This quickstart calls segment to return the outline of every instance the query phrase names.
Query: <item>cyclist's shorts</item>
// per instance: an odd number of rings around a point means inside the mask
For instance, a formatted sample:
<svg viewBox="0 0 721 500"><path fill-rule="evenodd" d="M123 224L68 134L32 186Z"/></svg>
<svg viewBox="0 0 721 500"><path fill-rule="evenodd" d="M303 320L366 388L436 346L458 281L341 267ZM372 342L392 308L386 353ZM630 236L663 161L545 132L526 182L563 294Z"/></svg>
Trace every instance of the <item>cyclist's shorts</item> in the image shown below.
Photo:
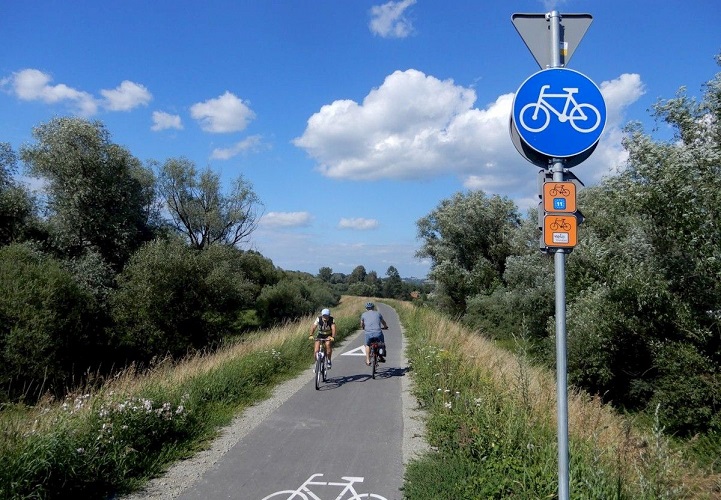
<svg viewBox="0 0 721 500"><path fill-rule="evenodd" d="M380 334L376 333L365 333L365 345L370 346L371 342L375 340L377 340L384 343L384 337L383 332L380 332Z"/></svg>
<svg viewBox="0 0 721 500"><path fill-rule="evenodd" d="M316 334L316 340L327 340L327 338L331 336L331 332L324 333L320 333L320 332Z"/></svg>

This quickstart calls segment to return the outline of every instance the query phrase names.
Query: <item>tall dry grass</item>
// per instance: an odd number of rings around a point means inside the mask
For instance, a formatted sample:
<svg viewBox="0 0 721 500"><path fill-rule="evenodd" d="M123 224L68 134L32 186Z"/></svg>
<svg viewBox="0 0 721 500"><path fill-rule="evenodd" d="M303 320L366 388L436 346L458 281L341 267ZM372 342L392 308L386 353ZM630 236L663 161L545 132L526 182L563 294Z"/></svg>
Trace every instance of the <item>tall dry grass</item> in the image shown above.
<svg viewBox="0 0 721 500"><path fill-rule="evenodd" d="M610 406L580 390L570 387L568 394L568 421L569 439L576 449L592 450L592 460L613 471L625 484L637 486L640 492L657 492L657 498L721 498L721 476L708 474L684 459L681 452L665 437L657 422L650 428L643 427L630 416L621 415ZM415 308L412 304L393 301L392 305L399 311L401 318L421 315L419 321L427 335L427 342L442 349L457 353L463 358L464 371L482 379L493 386L495 391L525 410L531 423L555 430L557 422L557 398L555 374L547 369L532 365L522 351L514 353L500 348L492 341L439 314L426 309Z"/></svg>

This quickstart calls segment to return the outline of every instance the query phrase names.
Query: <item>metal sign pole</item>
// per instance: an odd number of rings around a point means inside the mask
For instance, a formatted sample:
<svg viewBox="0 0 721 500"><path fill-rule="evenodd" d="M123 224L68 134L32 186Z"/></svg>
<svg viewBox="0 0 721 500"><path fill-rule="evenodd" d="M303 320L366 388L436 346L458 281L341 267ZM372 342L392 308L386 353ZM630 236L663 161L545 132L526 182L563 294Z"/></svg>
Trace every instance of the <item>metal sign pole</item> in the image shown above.
<svg viewBox="0 0 721 500"><path fill-rule="evenodd" d="M565 269L566 254L565 249L556 249L554 256L555 276L556 352L557 394L558 473L559 500L569 500L569 460L568 427L567 374L566 336ZM560 14L555 10L545 15L550 24L551 46L551 68L562 67L561 58ZM564 181L564 159L552 158L553 181L558 182Z"/></svg>
<svg viewBox="0 0 721 500"><path fill-rule="evenodd" d="M557 422L558 454L558 499L565 500L569 499L569 459L566 307L566 257L577 243L577 228L584 218L576 207L576 190L565 187L579 180L568 170L586 160L598 143L606 122L606 105L600 89L587 76L564 67L593 19L590 14L567 14L562 17L556 10L542 14L512 14L512 22L541 69L522 84L515 94L509 128L512 142L521 155L535 165L543 169L539 192L544 210L539 210L539 227L542 231L541 250L554 253L556 338ZM567 98L562 111L548 102L549 98ZM565 92L558 95L549 89Z"/></svg>

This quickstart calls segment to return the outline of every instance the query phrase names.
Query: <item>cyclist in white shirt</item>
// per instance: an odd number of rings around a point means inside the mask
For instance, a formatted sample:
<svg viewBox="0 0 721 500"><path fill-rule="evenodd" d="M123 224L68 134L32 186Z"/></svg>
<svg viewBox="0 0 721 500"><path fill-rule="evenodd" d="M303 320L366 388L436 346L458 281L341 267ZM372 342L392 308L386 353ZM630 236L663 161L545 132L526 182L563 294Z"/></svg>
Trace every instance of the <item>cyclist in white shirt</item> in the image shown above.
<svg viewBox="0 0 721 500"><path fill-rule="evenodd" d="M314 345L314 355L313 359L315 360L320 347L320 342L324 341L326 346L327 368L331 370L332 364L331 360L332 352L332 342L334 339L336 332L336 326L333 318L330 314L330 310L326 308L321 311L321 315L315 321L311 327L310 333L312 337L317 332Z"/></svg>

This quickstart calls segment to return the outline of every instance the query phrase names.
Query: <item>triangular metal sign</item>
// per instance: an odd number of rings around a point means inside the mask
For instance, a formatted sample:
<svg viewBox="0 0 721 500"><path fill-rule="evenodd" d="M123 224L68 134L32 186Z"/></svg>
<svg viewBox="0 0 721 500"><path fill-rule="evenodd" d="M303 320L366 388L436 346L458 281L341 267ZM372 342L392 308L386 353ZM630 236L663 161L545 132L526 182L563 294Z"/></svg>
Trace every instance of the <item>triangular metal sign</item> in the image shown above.
<svg viewBox="0 0 721 500"><path fill-rule="evenodd" d="M552 66L550 21L547 14L539 13L517 13L512 15L512 21L516 29L542 70ZM566 66L578 45L585 34L592 21L592 14L560 14L560 42L561 66Z"/></svg>

